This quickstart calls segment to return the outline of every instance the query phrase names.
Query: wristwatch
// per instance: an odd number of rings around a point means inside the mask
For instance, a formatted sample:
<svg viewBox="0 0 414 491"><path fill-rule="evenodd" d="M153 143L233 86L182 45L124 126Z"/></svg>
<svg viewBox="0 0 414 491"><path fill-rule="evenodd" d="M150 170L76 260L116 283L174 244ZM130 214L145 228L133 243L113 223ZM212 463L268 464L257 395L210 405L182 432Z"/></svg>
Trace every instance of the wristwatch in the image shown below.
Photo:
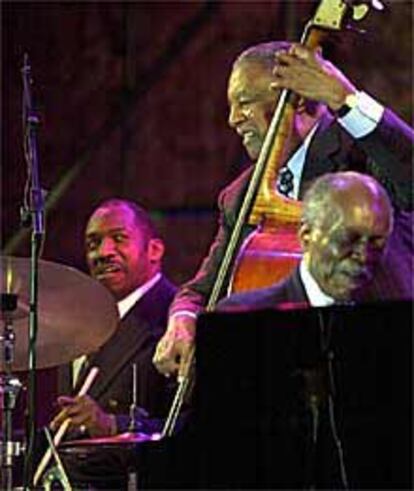
<svg viewBox="0 0 414 491"><path fill-rule="evenodd" d="M355 93L351 93L346 96L345 99L344 103L336 112L337 118L341 118L347 115L350 110L354 108L358 105L358 97L356 91Z"/></svg>

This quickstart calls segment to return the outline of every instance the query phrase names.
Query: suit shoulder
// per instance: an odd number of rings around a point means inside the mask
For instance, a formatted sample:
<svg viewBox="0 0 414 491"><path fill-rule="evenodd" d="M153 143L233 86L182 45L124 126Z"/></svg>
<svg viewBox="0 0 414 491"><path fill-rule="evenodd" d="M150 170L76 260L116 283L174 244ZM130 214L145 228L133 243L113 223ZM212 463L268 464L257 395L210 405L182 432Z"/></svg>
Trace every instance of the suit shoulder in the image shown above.
<svg viewBox="0 0 414 491"><path fill-rule="evenodd" d="M246 169L236 178L225 187L221 191L219 195L219 205L225 201L235 199L240 193L240 192L246 188L251 176L254 166L252 165Z"/></svg>
<svg viewBox="0 0 414 491"><path fill-rule="evenodd" d="M164 275L160 281L160 287L166 292L173 295L177 292L178 288L178 287L165 276Z"/></svg>
<svg viewBox="0 0 414 491"><path fill-rule="evenodd" d="M257 289L233 295L221 301L218 305L218 309L229 310L239 309L244 310L249 309L286 308L295 308L295 306L299 308L308 303L301 283L299 277L298 267L290 276L268 287Z"/></svg>
<svg viewBox="0 0 414 491"><path fill-rule="evenodd" d="M268 308L275 307L279 301L283 301L283 297L284 285L281 283L269 287L257 289L246 292L233 294L219 302L217 306L217 310L231 310L235 309L240 310L246 310Z"/></svg>

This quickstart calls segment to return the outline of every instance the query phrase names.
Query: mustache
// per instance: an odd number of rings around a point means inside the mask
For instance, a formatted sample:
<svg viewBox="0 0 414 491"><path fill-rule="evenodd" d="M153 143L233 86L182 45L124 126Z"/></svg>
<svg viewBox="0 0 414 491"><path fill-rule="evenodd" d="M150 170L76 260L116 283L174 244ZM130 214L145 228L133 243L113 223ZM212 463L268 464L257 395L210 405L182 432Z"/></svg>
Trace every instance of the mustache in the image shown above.
<svg viewBox="0 0 414 491"><path fill-rule="evenodd" d="M120 268L120 264L116 261L110 258L98 258L93 261L92 265L93 271L96 275L103 272L110 267Z"/></svg>
<svg viewBox="0 0 414 491"><path fill-rule="evenodd" d="M372 273L370 268L365 266L347 266L349 267L344 267L342 270L343 273L353 278L365 278L369 279L372 277Z"/></svg>
<svg viewBox="0 0 414 491"><path fill-rule="evenodd" d="M255 128L244 127L236 129L237 134L242 138L248 133L256 133L256 129Z"/></svg>

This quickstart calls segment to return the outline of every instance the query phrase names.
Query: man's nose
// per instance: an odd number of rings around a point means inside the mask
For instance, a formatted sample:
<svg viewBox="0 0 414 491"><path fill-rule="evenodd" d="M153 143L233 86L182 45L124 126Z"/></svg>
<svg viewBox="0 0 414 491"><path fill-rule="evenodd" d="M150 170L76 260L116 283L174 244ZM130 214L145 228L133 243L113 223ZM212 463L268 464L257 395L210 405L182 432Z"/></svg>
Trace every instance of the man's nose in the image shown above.
<svg viewBox="0 0 414 491"><path fill-rule="evenodd" d="M236 128L238 124L246 120L247 115L246 117L245 111L243 111L238 105L232 104L234 105L230 106L228 118L228 123L231 128Z"/></svg>
<svg viewBox="0 0 414 491"><path fill-rule="evenodd" d="M97 252L99 257L106 257L114 254L115 250L115 244L112 238L104 238L101 242L100 244Z"/></svg>
<svg viewBox="0 0 414 491"><path fill-rule="evenodd" d="M367 263L371 255L370 249L370 245L368 241L362 241L358 242L354 247L352 253L353 257L358 260L361 264L363 264Z"/></svg>

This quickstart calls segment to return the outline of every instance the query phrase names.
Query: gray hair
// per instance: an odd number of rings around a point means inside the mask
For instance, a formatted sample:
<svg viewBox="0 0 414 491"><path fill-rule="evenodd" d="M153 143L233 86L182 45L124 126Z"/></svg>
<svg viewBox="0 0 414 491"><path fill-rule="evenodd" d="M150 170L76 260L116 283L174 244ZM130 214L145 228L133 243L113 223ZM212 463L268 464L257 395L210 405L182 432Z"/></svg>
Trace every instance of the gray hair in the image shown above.
<svg viewBox="0 0 414 491"><path fill-rule="evenodd" d="M333 198L334 194L348 188L354 183L356 178L363 180L366 185L384 198L391 212L393 208L387 193L380 183L371 176L351 171L345 171L347 172L328 173L321 176L314 181L305 193L303 200L302 217L302 223L307 223L311 225L319 225L328 218L335 219L339 217L340 211L339 206Z"/></svg>
<svg viewBox="0 0 414 491"><path fill-rule="evenodd" d="M275 67L275 54L280 51L285 51L289 49L292 44L286 41L273 41L271 42L262 43L250 47L243 51L236 59L233 64L233 68L238 65L244 62L255 61L253 62L259 63L270 71Z"/></svg>

